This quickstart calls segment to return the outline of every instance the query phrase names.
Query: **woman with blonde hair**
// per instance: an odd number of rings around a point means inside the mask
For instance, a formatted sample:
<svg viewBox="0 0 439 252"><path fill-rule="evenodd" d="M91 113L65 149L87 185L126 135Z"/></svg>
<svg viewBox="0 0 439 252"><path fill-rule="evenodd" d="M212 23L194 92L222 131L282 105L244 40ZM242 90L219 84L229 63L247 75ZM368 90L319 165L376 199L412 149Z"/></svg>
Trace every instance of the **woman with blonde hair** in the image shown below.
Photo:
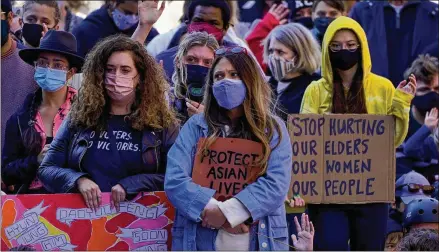
<svg viewBox="0 0 439 252"><path fill-rule="evenodd" d="M165 180L165 192L176 209L176 215L173 228L173 250L288 250L288 236L285 217L284 202L291 176L292 154L290 141L285 124L270 112L270 90L256 62L247 53L246 49L241 47L223 48L216 51L217 56L208 75L204 98L205 112L191 117L183 127L174 145L168 155L168 162ZM220 202L213 198L216 190L196 184L191 177L197 154L204 153L220 138L237 138L249 140L259 143L262 147L262 153L253 164L261 168L254 182L249 184L230 199ZM198 148L197 145L201 138L207 139Z"/></svg>
<svg viewBox="0 0 439 252"><path fill-rule="evenodd" d="M175 70L172 76L172 80L174 84L173 88L175 97L173 104L183 124L192 115L202 112L205 108L202 104L207 73L212 65L215 56L214 52L220 47L214 36L204 32L195 32L187 35L180 44L174 61L175 66Z"/></svg>
<svg viewBox="0 0 439 252"><path fill-rule="evenodd" d="M166 156L178 133L175 116L169 108L164 95L168 87L162 69L140 44L123 35L115 35L102 41L88 54L83 69L84 79L76 100L73 104L69 114L51 145L38 171L38 177L49 192L56 193L80 192L89 208L98 208L101 202L101 192L112 192L112 205L119 209L119 203L128 197L143 191L162 191L166 166Z"/></svg>
<svg viewBox="0 0 439 252"><path fill-rule="evenodd" d="M306 89L311 82L319 79L320 75L316 73L320 67L321 57L320 47L310 31L305 27L297 23L291 23L276 27L268 36L264 42L264 60L267 64L272 74L269 82L274 94L276 107L279 116L286 121L288 114L299 113L302 99Z"/></svg>

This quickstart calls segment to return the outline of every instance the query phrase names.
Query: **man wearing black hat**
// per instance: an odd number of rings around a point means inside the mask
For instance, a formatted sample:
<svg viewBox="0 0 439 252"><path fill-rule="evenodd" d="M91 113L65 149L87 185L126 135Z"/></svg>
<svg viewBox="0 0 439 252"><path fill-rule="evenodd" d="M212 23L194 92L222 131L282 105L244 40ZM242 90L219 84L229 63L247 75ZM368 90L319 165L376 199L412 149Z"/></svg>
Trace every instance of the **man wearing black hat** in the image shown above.
<svg viewBox="0 0 439 252"><path fill-rule="evenodd" d="M83 58L91 50L98 41L115 34L124 34L128 36L132 36L139 22L138 11L138 1L130 0L113 0L107 2L104 6L88 15L72 32L78 40L78 52ZM146 40L147 43L158 34L156 29L152 28Z"/></svg>
<svg viewBox="0 0 439 252"><path fill-rule="evenodd" d="M34 74L34 68L28 65L19 58L17 42L12 39L10 32L10 28L13 20L12 7L10 0L1 0L1 70L2 75L1 79L1 142L3 146L6 121L22 104L26 95L35 90L36 86L33 80Z"/></svg>
<svg viewBox="0 0 439 252"><path fill-rule="evenodd" d="M36 172L59 128L69 112L76 90L67 86L68 80L72 78L75 73L81 69L84 59L77 55L77 43L75 38L72 34L62 31L49 30L41 41L39 48L22 49L19 54L22 60L36 69L34 78L40 88L35 92L29 94L20 110L10 117L6 124L5 144L2 153L2 178L4 183L9 186L13 186L22 193L47 193L40 182L36 178Z"/></svg>

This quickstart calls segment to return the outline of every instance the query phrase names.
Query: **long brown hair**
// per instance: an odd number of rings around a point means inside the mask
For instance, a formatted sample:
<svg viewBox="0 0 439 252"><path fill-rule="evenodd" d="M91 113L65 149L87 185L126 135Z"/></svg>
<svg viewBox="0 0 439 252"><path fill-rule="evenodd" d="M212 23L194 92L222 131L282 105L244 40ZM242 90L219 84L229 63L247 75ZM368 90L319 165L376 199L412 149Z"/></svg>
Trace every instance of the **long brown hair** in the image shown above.
<svg viewBox="0 0 439 252"><path fill-rule="evenodd" d="M83 79L81 87L70 111L71 125L88 128L95 128L104 131L110 111L110 99L104 87L105 71L108 59L115 52L130 52L139 75L139 83L136 88L135 100L131 108L132 113L128 116L133 128L137 130L143 130L144 128L159 129L167 128L176 123L175 113L169 107L165 98L165 94L169 88L162 69L156 62L153 57L148 54L142 45L123 35L116 35L109 37L97 44L87 56L83 68Z"/></svg>
<svg viewBox="0 0 439 252"><path fill-rule="evenodd" d="M205 110L204 117L208 126L210 135L201 150L204 151L208 149L210 145L214 143L216 139L221 133L221 128L227 120L226 110L220 107L213 95L212 87L214 82L214 70L218 63L224 58L232 64L235 69L239 70L239 76L246 86L247 92L246 97L243 103L245 124L247 124L250 132L256 141L262 144L263 155L254 165L262 167L261 175L265 174L268 164L269 157L271 153L270 141L271 141L276 130L279 135L279 139L274 148L278 146L282 138L282 134L278 123L274 117L272 110L271 91L256 63L251 57L244 53L237 54L227 54L219 56L214 60L213 64L208 76L204 98Z"/></svg>
<svg viewBox="0 0 439 252"><path fill-rule="evenodd" d="M367 114L367 109L366 105L365 94L363 84L363 73L362 69L359 65L357 71L354 77L346 98L343 85L340 77L338 73L334 70L333 88L332 113L339 114L345 114L349 113L356 114Z"/></svg>

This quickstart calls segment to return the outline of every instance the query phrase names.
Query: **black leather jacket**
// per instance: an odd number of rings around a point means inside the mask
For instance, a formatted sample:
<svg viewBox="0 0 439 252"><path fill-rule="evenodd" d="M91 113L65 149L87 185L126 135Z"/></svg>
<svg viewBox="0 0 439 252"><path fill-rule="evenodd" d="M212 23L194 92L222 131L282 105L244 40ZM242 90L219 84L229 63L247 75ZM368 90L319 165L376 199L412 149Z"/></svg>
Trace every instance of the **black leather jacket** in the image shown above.
<svg viewBox="0 0 439 252"><path fill-rule="evenodd" d="M76 182L80 177L89 176L81 167L81 162L86 152L89 141L89 130L75 128L68 125L68 118L63 123L49 149L38 171L37 175L48 191L55 193L67 193L76 191ZM164 183L164 176L166 168L167 153L173 144L179 132L179 127L176 125L173 127L162 130L144 130L142 138L142 158L144 167L141 173L122 179L119 184L126 190L127 194L136 194L143 191L162 191Z"/></svg>

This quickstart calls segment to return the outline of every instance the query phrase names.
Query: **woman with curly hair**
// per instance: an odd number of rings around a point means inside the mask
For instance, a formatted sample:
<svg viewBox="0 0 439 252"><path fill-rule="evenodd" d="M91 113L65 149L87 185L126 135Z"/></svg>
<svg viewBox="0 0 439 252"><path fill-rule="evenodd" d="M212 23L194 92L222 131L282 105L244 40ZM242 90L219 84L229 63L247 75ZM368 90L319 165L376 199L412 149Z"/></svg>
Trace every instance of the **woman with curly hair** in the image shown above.
<svg viewBox="0 0 439 252"><path fill-rule="evenodd" d="M256 63L247 53L246 49L241 47L219 48L207 78L204 97L205 112L191 117L183 127L173 147L169 152L165 183L165 192L176 209L173 231L173 250L242 250L246 251L265 250L288 250L288 233L285 215L284 199L286 197L291 176L292 154L290 139L284 122L273 114L270 107L271 101L270 89ZM201 186L192 181L191 175L199 153L204 153L219 139L224 137L245 139L259 143L262 147L262 155L255 160L255 166L262 168L254 182L248 185L233 197L223 202L217 201L214 197L216 190ZM206 140L197 147L197 143L202 138Z"/></svg>
<svg viewBox="0 0 439 252"><path fill-rule="evenodd" d="M48 191L56 193L63 193L78 191L82 194L88 207L96 209L101 204L101 192L112 192L112 204L118 209L121 201L142 191L156 191L163 190L164 176L166 165L166 156L178 133L175 116L166 103L165 94L168 86L161 68L140 44L121 34L107 38L94 47L86 59L83 69L84 79L76 100L73 104L69 115L52 143L38 172L38 176Z"/></svg>

